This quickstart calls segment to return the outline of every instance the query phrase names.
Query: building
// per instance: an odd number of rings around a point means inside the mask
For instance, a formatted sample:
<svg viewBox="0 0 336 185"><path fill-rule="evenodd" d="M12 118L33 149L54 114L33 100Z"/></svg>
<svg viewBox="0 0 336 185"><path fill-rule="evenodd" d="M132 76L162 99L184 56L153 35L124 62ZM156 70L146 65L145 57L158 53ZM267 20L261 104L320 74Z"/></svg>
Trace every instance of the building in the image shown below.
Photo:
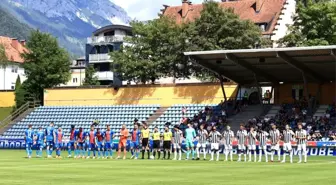
<svg viewBox="0 0 336 185"><path fill-rule="evenodd" d="M288 25L293 24L293 15L295 14L296 0L223 0L219 3L222 8L232 8L234 11L241 19L250 20L260 27L261 30L264 37L269 38L273 41L273 47L277 47L276 41L285 36L288 29ZM172 6L164 5L164 7L161 11L160 16L168 16L176 19L177 23L188 22L193 21L200 16L200 12L204 9L202 4L192 4L191 0L182 0L182 4L179 6Z"/></svg>
<svg viewBox="0 0 336 185"><path fill-rule="evenodd" d="M5 53L7 57L8 61L9 62L5 65L0 66L0 90L14 90L15 88L15 83L18 76L20 76L21 83L22 82L26 79L26 78L24 74L24 70L21 65L24 61L25 60L21 57L21 53L28 52L28 50L25 46L25 41L23 40L19 41L19 40L7 37L0 36L0 45L3 45L5 49Z"/></svg>
<svg viewBox="0 0 336 185"><path fill-rule="evenodd" d="M61 87L68 86L82 86L84 82L85 76L85 70L86 66L85 57L82 57L75 60L73 60L70 66L71 70L71 77L69 81L65 84L60 85Z"/></svg>
<svg viewBox="0 0 336 185"><path fill-rule="evenodd" d="M131 28L130 26L120 25L110 25L101 28L95 31L92 36L87 39L86 50L86 54L85 58L88 65L93 65L96 71L96 75L101 85L121 85L121 81L118 77L119 75L113 71L114 66L112 61L108 53L119 50L122 44L124 44L124 36L132 36Z"/></svg>

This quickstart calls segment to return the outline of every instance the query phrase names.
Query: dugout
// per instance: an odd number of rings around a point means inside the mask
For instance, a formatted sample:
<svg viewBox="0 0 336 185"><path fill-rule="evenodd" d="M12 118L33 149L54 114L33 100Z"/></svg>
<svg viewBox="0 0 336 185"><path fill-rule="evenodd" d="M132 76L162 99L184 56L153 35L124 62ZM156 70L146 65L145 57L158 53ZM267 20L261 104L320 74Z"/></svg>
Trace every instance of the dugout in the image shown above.
<svg viewBox="0 0 336 185"><path fill-rule="evenodd" d="M249 49L204 51L186 52L184 53L194 64L199 65L213 72L218 76L222 83L227 79L238 84L238 88L247 87L257 87L259 90L259 97L260 103L262 106L262 97L260 87L265 86L271 86L271 94L274 90L274 104L280 104L285 102L289 103L295 99L305 97L314 98L319 104L329 104L335 101L336 61L336 44L329 46L298 47L286 48ZM309 104L309 114L314 107L312 102L308 100ZM225 100L227 99L224 87L223 92Z"/></svg>

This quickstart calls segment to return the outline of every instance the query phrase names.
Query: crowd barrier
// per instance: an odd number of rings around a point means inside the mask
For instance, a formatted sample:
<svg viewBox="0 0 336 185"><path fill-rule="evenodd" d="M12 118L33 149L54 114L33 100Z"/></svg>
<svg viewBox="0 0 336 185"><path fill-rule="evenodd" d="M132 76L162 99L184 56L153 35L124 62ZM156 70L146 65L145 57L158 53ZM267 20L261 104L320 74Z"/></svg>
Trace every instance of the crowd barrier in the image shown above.
<svg viewBox="0 0 336 185"><path fill-rule="evenodd" d="M310 141L308 142L307 143L307 151L308 155L315 156L336 156L336 141L320 142L322 141ZM25 141L21 139L11 139L5 138L7 139L1 139L0 137L0 149L24 149L25 147ZM293 145L293 149L294 155L296 155L298 151L297 150L295 141L291 144ZM114 140L114 149L118 149L118 140ZM222 144L220 147L220 153L224 153L224 147ZM237 153L237 149L235 146L233 149L233 153L235 154ZM182 150L185 151L185 145L186 144L182 143ZM237 141L233 141L233 146L237 145ZM64 149L66 149L67 144L65 141L64 145ZM130 146L128 141L127 149L128 151ZM270 152L270 146L268 142L268 146L267 148ZM280 146L282 146L284 142L280 142ZM209 152L209 145L206 150ZM152 141L150 141L150 146L152 146ZM283 153L282 149L280 153Z"/></svg>

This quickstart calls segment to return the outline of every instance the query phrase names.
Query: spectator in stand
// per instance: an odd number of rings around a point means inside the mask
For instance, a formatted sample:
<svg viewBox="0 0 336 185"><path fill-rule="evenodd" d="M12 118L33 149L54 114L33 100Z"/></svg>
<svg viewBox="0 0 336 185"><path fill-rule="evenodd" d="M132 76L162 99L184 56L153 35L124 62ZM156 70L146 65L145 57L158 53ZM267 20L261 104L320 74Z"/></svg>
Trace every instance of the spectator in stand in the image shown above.
<svg viewBox="0 0 336 185"><path fill-rule="evenodd" d="M266 104L270 104L271 96L271 94L269 90L266 90L265 94L264 92L264 99L263 99L265 103L266 101Z"/></svg>
<svg viewBox="0 0 336 185"><path fill-rule="evenodd" d="M181 112L182 112L183 117L187 112L187 108L185 107L183 107Z"/></svg>

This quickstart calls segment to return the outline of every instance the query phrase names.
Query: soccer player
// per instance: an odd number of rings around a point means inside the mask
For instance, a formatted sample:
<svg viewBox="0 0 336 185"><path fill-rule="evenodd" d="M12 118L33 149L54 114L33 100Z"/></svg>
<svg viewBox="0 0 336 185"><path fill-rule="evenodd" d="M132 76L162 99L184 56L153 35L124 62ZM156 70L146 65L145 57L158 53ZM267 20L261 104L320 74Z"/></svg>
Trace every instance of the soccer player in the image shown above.
<svg viewBox="0 0 336 185"><path fill-rule="evenodd" d="M96 134L94 130L94 125L91 125L91 127L88 135L89 139L88 157L90 157L91 150L92 152L93 150L93 158L94 160L96 155L96 151L95 136Z"/></svg>
<svg viewBox="0 0 336 185"><path fill-rule="evenodd" d="M197 160L201 159L200 158L200 149L204 150L203 151L203 160L206 160L206 148L208 133L204 128L204 124L200 125L200 130L198 132L198 136L199 138L196 149L197 155Z"/></svg>
<svg viewBox="0 0 336 185"><path fill-rule="evenodd" d="M158 152L158 159L160 159L160 142L161 134L158 130L158 129L157 125L154 129L154 132L152 133L153 141L153 155L155 160L156 152ZM170 153L169 154L170 156Z"/></svg>
<svg viewBox="0 0 336 185"><path fill-rule="evenodd" d="M196 137L196 133L195 130L189 122L188 127L185 132L186 142L187 155L186 160L189 160L190 152L192 152L192 159L194 160L195 151L194 148L194 143L193 143Z"/></svg>
<svg viewBox="0 0 336 185"><path fill-rule="evenodd" d="M106 130L104 134L105 138L105 155L106 159L110 158L112 159L113 152L112 147L113 149L113 140L115 136L114 132L111 130L110 125L106 125Z"/></svg>
<svg viewBox="0 0 336 185"><path fill-rule="evenodd" d="M251 162L251 154L253 150L254 158L254 162L256 162L256 143L257 139L256 138L257 135L256 130L255 132L253 125L250 129L250 132L248 134L248 150L249 158L248 162Z"/></svg>
<svg viewBox="0 0 336 185"><path fill-rule="evenodd" d="M26 148L27 158L31 158L32 153L32 149L34 134L34 132L32 128L32 127L31 123L29 126L28 124L28 128L25 132L25 135L24 136L26 144Z"/></svg>
<svg viewBox="0 0 336 185"><path fill-rule="evenodd" d="M168 160L170 159L171 147L172 133L169 129L169 127L167 124L165 127L165 130L163 134L163 148L164 152L163 150L164 155L163 159L166 159L166 153L168 153ZM175 159L176 161L176 157L175 155Z"/></svg>
<svg viewBox="0 0 336 185"><path fill-rule="evenodd" d="M246 145L245 147L246 141L247 135L248 135L246 130L245 129L244 124L240 124L240 130L237 131L238 147L238 160L236 161L240 162L241 160L241 154L244 154L244 160L246 163Z"/></svg>
<svg viewBox="0 0 336 185"><path fill-rule="evenodd" d="M298 123L298 129L295 134L297 141L297 145L298 149L299 159L298 163L301 163L302 161L302 153L304 156L304 163L308 162L307 161L306 143L307 141L307 134L306 130L303 130L302 127L302 123L300 123L302 122Z"/></svg>
<svg viewBox="0 0 336 185"><path fill-rule="evenodd" d="M273 162L273 159L275 152L276 151L278 155L278 160L280 163L280 150L279 145L280 137L280 133L278 129L277 129L275 124L272 124L272 129L269 134L270 134L271 144L271 162Z"/></svg>
<svg viewBox="0 0 336 185"><path fill-rule="evenodd" d="M56 145L56 158L62 158L61 153L63 142L62 143L64 134L61 127L60 126L56 132L56 143L55 141Z"/></svg>
<svg viewBox="0 0 336 185"><path fill-rule="evenodd" d="M285 163L286 159L287 152L288 154L289 152L290 159L290 163L294 162L292 160L292 155L293 157L291 142L293 138L294 134L295 135L293 131L291 130L289 125L286 125L285 128L285 130L283 130L283 142L284 140L283 148L284 152L283 157L283 161L282 159L281 163Z"/></svg>
<svg viewBox="0 0 336 185"><path fill-rule="evenodd" d="M76 135L78 134L76 128L75 130L75 125L71 125L70 136L69 141L67 145L68 145L68 158L70 158L72 156L71 153L72 148L74 151L74 158L76 158L78 154L77 146L76 141Z"/></svg>
<svg viewBox="0 0 336 185"><path fill-rule="evenodd" d="M45 131L41 128L43 127L39 127L39 130L35 133L36 139L36 146L37 150L36 151L36 155L39 159L42 155L42 151L44 146L45 135Z"/></svg>
<svg viewBox="0 0 336 185"><path fill-rule="evenodd" d="M214 159L214 153L216 153L217 157L216 161L219 161L219 144L221 137L221 135L217 130L216 126L213 126L212 130L209 135L211 143L211 157L210 161L213 161Z"/></svg>
<svg viewBox="0 0 336 185"><path fill-rule="evenodd" d="M138 130L138 125L136 124L134 124L134 128L132 132L131 133L131 145L130 143L131 149L131 155L132 153L131 159L133 159L134 157L135 160L138 159L140 147L140 141L141 133L139 129Z"/></svg>
<svg viewBox="0 0 336 185"><path fill-rule="evenodd" d="M54 124L52 121L49 126L45 129L46 141L47 149L46 147L47 152L47 156L48 158L52 158L52 153L54 145L54 139L56 138L54 128Z"/></svg>
<svg viewBox="0 0 336 185"><path fill-rule="evenodd" d="M81 158L82 155L82 158L85 158L85 142L86 134L84 130L80 127L78 132L76 133L75 140L77 147L76 145L77 155L79 155L74 157L76 158Z"/></svg>
<svg viewBox="0 0 336 185"><path fill-rule="evenodd" d="M225 145L225 161L228 161L228 154L230 154L230 161L233 161L232 150L232 142L234 138L234 133L231 129L230 126L227 126L226 129L223 134Z"/></svg>
<svg viewBox="0 0 336 185"><path fill-rule="evenodd" d="M95 140L96 148L98 152L98 159L100 159L102 157L104 160L104 136L99 127L98 129L97 127L95 135Z"/></svg>
<svg viewBox="0 0 336 185"><path fill-rule="evenodd" d="M267 132L260 129L258 133L259 147L259 158L258 162L261 162L262 158L262 153L264 152L266 162L268 162L268 158L267 145L267 138L269 135Z"/></svg>
<svg viewBox="0 0 336 185"><path fill-rule="evenodd" d="M145 150L147 150L148 159L150 159L149 141L149 138L150 132L145 122L143 125L143 129L141 131L141 135L142 151L142 159L144 159Z"/></svg>
<svg viewBox="0 0 336 185"><path fill-rule="evenodd" d="M121 159L120 158L121 149L123 148L124 152L124 156L123 158L125 161L127 152L126 147L127 140L129 133L128 129L127 129L125 124L123 124L120 132L120 138L118 146L118 155L117 159Z"/></svg>
<svg viewBox="0 0 336 185"><path fill-rule="evenodd" d="M172 160L177 160L177 152L179 152L179 156L178 160L181 160L182 155L181 146L181 138L183 137L183 133L182 132L176 124L174 127L174 130L173 142L174 154L174 159ZM165 132L166 134L166 131ZM165 155L165 152L164 153ZM165 159L165 156L164 157Z"/></svg>

